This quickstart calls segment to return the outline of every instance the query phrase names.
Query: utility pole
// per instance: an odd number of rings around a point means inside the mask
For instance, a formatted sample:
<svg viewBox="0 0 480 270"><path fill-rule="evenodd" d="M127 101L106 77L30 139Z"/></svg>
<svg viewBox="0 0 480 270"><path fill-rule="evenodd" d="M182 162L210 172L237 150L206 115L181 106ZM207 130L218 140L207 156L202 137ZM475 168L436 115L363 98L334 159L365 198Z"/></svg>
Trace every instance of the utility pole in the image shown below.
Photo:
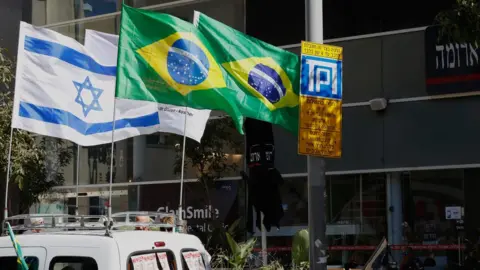
<svg viewBox="0 0 480 270"><path fill-rule="evenodd" d="M326 183L325 169L325 159L312 156L307 156L308 182L308 217L309 239L310 246L309 249L309 255L310 269L315 270L327 270L327 258L326 231L325 208L325 200L324 196ZM305 0L306 30L306 37L307 41L318 43L323 43L323 0Z"/></svg>

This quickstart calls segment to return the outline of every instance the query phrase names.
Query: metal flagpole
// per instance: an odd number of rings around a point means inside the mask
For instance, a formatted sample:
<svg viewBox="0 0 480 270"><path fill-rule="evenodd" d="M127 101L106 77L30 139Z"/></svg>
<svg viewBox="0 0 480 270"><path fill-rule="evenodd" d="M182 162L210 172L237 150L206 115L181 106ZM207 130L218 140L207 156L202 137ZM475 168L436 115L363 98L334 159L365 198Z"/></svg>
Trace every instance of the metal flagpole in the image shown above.
<svg viewBox="0 0 480 270"><path fill-rule="evenodd" d="M116 115L116 98L114 98L113 115L113 124L112 133L111 152L110 171L110 176L109 191L108 210L108 220L109 222L112 215L112 205L111 207L112 201L112 194L113 174L113 169L114 163L113 165L114 157L114 143L115 143L114 139L114 135L116 123L115 119Z"/></svg>
<svg viewBox="0 0 480 270"><path fill-rule="evenodd" d="M308 207L309 241L310 245L309 250L309 265L311 270L327 269L326 240L325 200L324 196L326 183L325 170L325 159L323 158L308 156L307 160L308 180ZM306 36L307 40L312 42L323 43L323 0L305 0L306 30Z"/></svg>
<svg viewBox="0 0 480 270"><path fill-rule="evenodd" d="M186 143L186 135L187 121L188 111L187 107L185 107L184 126L183 146L182 153L181 171L180 190L180 196L179 206L178 210L179 220L182 221L182 212L183 198L183 194L184 174L185 159Z"/></svg>
<svg viewBox="0 0 480 270"><path fill-rule="evenodd" d="M79 197L78 198L79 190L79 177L80 159L80 149L81 151L80 145L77 144L77 153L76 170L76 200L75 211L75 215L78 215L79 213L78 209L79 203L78 201Z"/></svg>
<svg viewBox="0 0 480 270"><path fill-rule="evenodd" d="M8 216L8 201L9 185L11 166L11 153L12 149L13 133L14 128L12 126L11 128L10 139L9 144L9 148L7 165L6 182L5 198L4 207L4 218L5 220Z"/></svg>
<svg viewBox="0 0 480 270"><path fill-rule="evenodd" d="M268 263L267 242L266 227L265 229L264 222L264 213L261 213L261 238L262 256L262 265L267 267Z"/></svg>

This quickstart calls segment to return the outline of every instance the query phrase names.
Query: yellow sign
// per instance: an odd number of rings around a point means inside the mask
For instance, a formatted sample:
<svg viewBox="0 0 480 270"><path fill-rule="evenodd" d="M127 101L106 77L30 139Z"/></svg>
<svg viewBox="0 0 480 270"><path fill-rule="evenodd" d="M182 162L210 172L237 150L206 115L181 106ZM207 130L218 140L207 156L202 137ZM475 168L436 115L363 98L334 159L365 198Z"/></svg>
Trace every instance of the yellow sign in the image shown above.
<svg viewBox="0 0 480 270"><path fill-rule="evenodd" d="M343 48L334 46L306 42L302 42L301 69L300 110L298 145L298 150L299 154L325 157L337 158L341 157L342 107L342 54Z"/></svg>

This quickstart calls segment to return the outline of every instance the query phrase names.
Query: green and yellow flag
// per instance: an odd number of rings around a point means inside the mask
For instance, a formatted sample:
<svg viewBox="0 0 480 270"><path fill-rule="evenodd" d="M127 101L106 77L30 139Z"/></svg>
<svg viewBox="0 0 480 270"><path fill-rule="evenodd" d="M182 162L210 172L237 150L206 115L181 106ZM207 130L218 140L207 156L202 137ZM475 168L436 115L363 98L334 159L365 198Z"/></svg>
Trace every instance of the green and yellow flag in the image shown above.
<svg viewBox="0 0 480 270"><path fill-rule="evenodd" d="M297 55L244 34L199 12L195 12L194 24L201 33L209 42L211 50L216 52L216 59L226 71L229 77L227 87L244 93L245 98L240 101L245 116L279 125L296 134L298 129L299 81L300 61Z"/></svg>
<svg viewBox="0 0 480 270"><path fill-rule="evenodd" d="M6 225L7 223L8 232L14 248L17 256L17 262L19 267L17 269L25 270L29 270L29 268L24 258L21 247L19 243L14 234L10 224L7 221Z"/></svg>
<svg viewBox="0 0 480 270"><path fill-rule="evenodd" d="M230 115L236 124L238 131L242 133L243 118L248 117L277 124L295 133L298 128L298 82L299 63L298 56L242 34L201 14L198 14L198 28L192 24L172 16L151 11L136 9L123 5L122 10L118 60L116 98L143 100L202 109L221 110ZM208 32L208 24L220 27Z"/></svg>

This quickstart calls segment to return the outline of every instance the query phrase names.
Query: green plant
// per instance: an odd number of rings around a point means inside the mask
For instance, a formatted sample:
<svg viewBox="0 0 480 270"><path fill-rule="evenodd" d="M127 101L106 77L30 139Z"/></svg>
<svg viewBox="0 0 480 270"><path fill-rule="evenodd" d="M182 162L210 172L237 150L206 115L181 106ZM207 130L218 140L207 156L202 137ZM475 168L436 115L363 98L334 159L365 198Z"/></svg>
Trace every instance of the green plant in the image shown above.
<svg viewBox="0 0 480 270"><path fill-rule="evenodd" d="M260 270L284 270L284 269L283 265L279 264L281 263L279 262L275 260L276 261L271 261L268 265L260 267Z"/></svg>
<svg viewBox="0 0 480 270"><path fill-rule="evenodd" d="M220 248L214 255L212 261L212 268L224 268L228 267L237 270L244 269L252 252L256 239L252 238L247 241L243 243L237 243L229 233L226 233L227 242L229 243L230 253Z"/></svg>
<svg viewBox="0 0 480 270"><path fill-rule="evenodd" d="M455 42L468 42L480 44L480 6L477 0L456 0L455 6L451 9L438 13L435 19L435 23L439 24L439 37L442 38L444 37Z"/></svg>
<svg viewBox="0 0 480 270"><path fill-rule="evenodd" d="M294 267L293 269L298 270L308 270L310 269L309 262L307 261L305 262L301 262L300 265Z"/></svg>
<svg viewBox="0 0 480 270"><path fill-rule="evenodd" d="M308 230L304 229L295 233L293 237L292 244L292 251L291 249L292 257L292 262L294 266L301 266L301 265L309 262L309 234Z"/></svg>
<svg viewBox="0 0 480 270"><path fill-rule="evenodd" d="M5 55L6 49L2 48L0 48L0 82L8 89L10 85L14 78L15 62L9 58Z"/></svg>

